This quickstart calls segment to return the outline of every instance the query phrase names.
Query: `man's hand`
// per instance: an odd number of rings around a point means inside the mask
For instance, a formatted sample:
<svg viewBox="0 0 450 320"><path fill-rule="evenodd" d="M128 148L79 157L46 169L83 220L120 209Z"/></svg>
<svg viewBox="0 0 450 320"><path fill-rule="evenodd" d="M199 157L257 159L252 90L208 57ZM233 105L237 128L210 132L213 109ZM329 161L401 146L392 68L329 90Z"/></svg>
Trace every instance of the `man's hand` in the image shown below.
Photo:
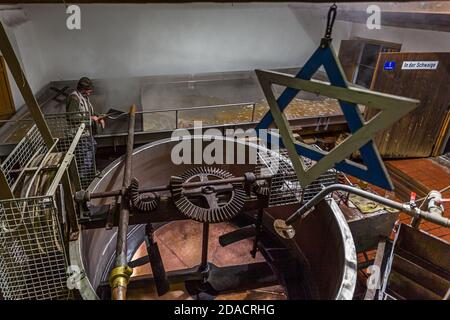
<svg viewBox="0 0 450 320"><path fill-rule="evenodd" d="M104 118L103 118L96 116L91 116L91 119L101 126L103 130L105 127L105 122Z"/></svg>

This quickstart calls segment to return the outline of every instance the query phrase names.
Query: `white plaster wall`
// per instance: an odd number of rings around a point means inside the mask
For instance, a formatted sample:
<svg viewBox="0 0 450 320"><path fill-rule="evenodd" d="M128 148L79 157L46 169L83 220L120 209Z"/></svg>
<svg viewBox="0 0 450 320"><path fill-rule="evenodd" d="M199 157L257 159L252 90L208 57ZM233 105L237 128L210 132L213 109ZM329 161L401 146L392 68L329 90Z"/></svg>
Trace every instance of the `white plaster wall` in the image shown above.
<svg viewBox="0 0 450 320"><path fill-rule="evenodd" d="M34 92L40 89L51 80L76 79L84 75L94 78L109 78L166 74L175 74L291 67L302 65L317 47L324 32L326 12L299 9L286 3L268 4L211 4L108 5L81 5L82 30L73 32L66 28L66 9L65 5L22 5L29 21L7 29ZM337 21L333 30L333 44L338 52L341 39L356 37L370 38L403 43L402 51L450 51L450 33L421 30L384 27L380 30L368 30L365 25ZM16 107L23 103L12 78Z"/></svg>
<svg viewBox="0 0 450 320"><path fill-rule="evenodd" d="M65 26L66 13L63 5L24 6L33 23L35 33L39 35L39 44L44 51L43 61L52 79L76 79L83 75L100 78L207 72L289 67L301 65L318 45L320 38L316 36L316 29L323 33L323 22L316 19L309 21L307 25L301 24L287 4L184 4L176 5L81 5L82 29L78 31L69 31ZM344 27L345 36L349 35L350 25Z"/></svg>
<svg viewBox="0 0 450 320"><path fill-rule="evenodd" d="M23 11L18 8L9 6L0 6L2 10L0 17L3 23L6 32L31 87L34 93L38 91L50 81L49 75L44 67L44 63L42 59L42 49L39 45L39 41L38 36L35 32L33 26L33 22L26 17ZM24 104L24 102L19 90L17 84L8 69L8 75L14 102L16 109Z"/></svg>
<svg viewBox="0 0 450 320"><path fill-rule="evenodd" d="M42 58L42 49L39 44L38 38L34 30L32 21L29 21L19 26L14 27L15 39L17 47L16 53L18 53L21 64L28 81L33 92L37 92L52 80L48 72L44 67L44 62ZM14 80L12 77L10 83L15 83L12 87L13 96L16 108L20 107L23 103L23 99Z"/></svg>

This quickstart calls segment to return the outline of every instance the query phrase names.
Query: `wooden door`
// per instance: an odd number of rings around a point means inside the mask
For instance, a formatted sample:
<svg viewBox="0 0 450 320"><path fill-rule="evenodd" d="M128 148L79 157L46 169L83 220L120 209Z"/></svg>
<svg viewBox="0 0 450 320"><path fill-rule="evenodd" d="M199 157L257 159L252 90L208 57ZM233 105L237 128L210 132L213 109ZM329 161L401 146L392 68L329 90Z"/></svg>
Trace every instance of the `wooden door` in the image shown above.
<svg viewBox="0 0 450 320"><path fill-rule="evenodd" d="M382 157L389 158L426 157L431 155L440 135L445 124L450 98L450 53L441 52L439 53L382 53L379 57L371 88L376 91L413 98L420 100L419 106L388 129L377 135L375 141ZM366 119L371 118L377 112L368 108ZM416 62L416 65L403 66L403 62ZM419 69L425 65L417 62L428 62L427 69ZM438 62L436 68L432 68L431 62Z"/></svg>
<svg viewBox="0 0 450 320"><path fill-rule="evenodd" d="M6 119L10 117L15 111L15 109L10 88L6 66L4 59L1 55L0 57L0 119Z"/></svg>

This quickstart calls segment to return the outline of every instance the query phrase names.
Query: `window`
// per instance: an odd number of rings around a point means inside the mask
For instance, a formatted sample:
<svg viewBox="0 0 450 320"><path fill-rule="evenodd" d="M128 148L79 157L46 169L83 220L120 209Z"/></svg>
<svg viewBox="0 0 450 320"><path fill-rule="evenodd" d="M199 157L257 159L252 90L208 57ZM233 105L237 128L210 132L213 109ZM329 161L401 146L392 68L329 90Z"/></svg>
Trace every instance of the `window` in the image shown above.
<svg viewBox="0 0 450 320"><path fill-rule="evenodd" d="M396 52L400 51L401 44L386 43L372 40L361 39L362 43L362 48L352 82L363 87L370 88L373 76L378 58L379 53L390 52Z"/></svg>
<svg viewBox="0 0 450 320"><path fill-rule="evenodd" d="M350 40L342 40L339 51L339 58L347 79L350 82L368 88L370 88L378 57L380 52L400 52L401 44L387 42L375 40L355 38Z"/></svg>

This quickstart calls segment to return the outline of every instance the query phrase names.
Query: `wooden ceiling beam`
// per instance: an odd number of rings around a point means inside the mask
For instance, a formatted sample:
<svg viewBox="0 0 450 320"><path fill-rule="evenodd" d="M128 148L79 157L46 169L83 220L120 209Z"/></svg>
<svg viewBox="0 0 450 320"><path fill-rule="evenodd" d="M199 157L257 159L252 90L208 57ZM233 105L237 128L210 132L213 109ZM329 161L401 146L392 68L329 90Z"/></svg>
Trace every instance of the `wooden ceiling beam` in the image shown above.
<svg viewBox="0 0 450 320"><path fill-rule="evenodd" d="M396 27L450 32L450 2L433 1L427 2L401 3L397 2L383 3L378 3L381 10L381 25ZM343 3L339 5L336 18L337 21L342 21L365 24L368 17L366 10L369 3L357 3L347 4ZM289 6L297 13L301 14L305 12L322 16L327 7L327 4L297 3ZM369 4L375 4L374 2Z"/></svg>
<svg viewBox="0 0 450 320"><path fill-rule="evenodd" d="M432 13L423 13L401 12L382 12L381 17L381 26L387 26L428 30L441 31L450 32L450 14ZM366 24L368 14L364 11L355 11L352 10L348 11L341 11L335 20Z"/></svg>

